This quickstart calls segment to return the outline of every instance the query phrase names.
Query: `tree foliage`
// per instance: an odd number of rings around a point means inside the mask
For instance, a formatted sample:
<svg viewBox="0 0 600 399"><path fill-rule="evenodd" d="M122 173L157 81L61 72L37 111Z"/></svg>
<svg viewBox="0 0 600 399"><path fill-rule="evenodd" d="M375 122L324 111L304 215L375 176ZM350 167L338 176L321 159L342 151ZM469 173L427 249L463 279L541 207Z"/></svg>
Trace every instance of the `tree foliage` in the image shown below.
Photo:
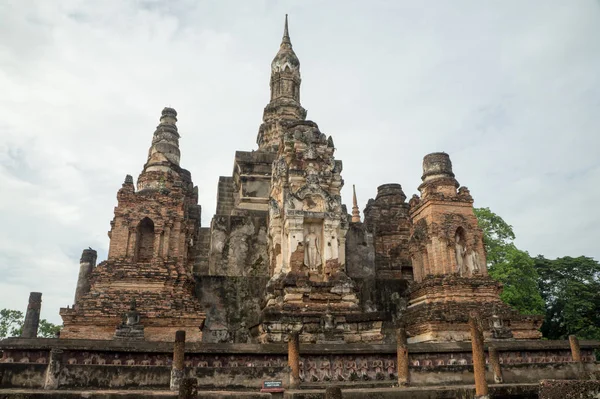
<svg viewBox="0 0 600 399"><path fill-rule="evenodd" d="M19 336L24 319L23 312L15 310L6 309L2 309L0 312L0 338L5 338L11 336Z"/></svg>
<svg viewBox="0 0 600 399"><path fill-rule="evenodd" d="M488 208L475 208L474 210L477 218L479 227L482 228L484 235L484 241L487 257L488 265L492 266L505 261L508 256L506 252L509 246L514 243L515 235L512 226L508 224L499 216L494 213Z"/></svg>
<svg viewBox="0 0 600 399"><path fill-rule="evenodd" d="M600 339L600 264L592 258L581 256L576 258L566 257L550 260L540 255L534 259L536 269L539 275L539 288L546 305L546 315L544 323L541 329L544 336L550 339L566 339L568 335L573 334L585 339Z"/></svg>
<svg viewBox="0 0 600 399"><path fill-rule="evenodd" d="M56 337L58 332L62 329L60 325L56 325L50 322L49 322L45 319L41 319L39 324L38 333L38 337L47 338L52 338Z"/></svg>
<svg viewBox="0 0 600 399"><path fill-rule="evenodd" d="M504 286L500 296L502 300L524 314L545 314L544 301L539 291L538 284L538 276L535 267L535 263L527 252L519 250L512 244L508 244L504 250L503 261L495 264L489 268L489 275L496 280L502 282Z"/></svg>
<svg viewBox="0 0 600 399"><path fill-rule="evenodd" d="M24 321L24 317L23 312L9 309L2 309L0 312L0 339L8 337L13 337L20 336L21 334ZM61 326L53 324L45 319L41 319L38 328L38 337L49 338L54 338L61 328Z"/></svg>
<svg viewBox="0 0 600 399"><path fill-rule="evenodd" d="M515 235L511 225L507 223L499 216L494 213L488 208L476 208L475 213L478 219L478 223L484 234L484 243L487 255L488 272L492 278L503 283L504 287L501 297L503 301L525 314L544 314L544 303L538 287L538 276L535 267L535 263L527 252L518 249L514 244Z"/></svg>
<svg viewBox="0 0 600 399"><path fill-rule="evenodd" d="M504 289L501 295L502 300L524 313L545 314L545 319L541 329L543 336L549 339L566 339L571 333L583 339L600 339L600 264L592 258L581 256L576 258L566 257L550 260L541 255L531 258L527 252L519 250L514 244L515 235L512 227L488 208L479 208L474 210L484 234L484 244L486 249L489 275L504 284Z"/></svg>

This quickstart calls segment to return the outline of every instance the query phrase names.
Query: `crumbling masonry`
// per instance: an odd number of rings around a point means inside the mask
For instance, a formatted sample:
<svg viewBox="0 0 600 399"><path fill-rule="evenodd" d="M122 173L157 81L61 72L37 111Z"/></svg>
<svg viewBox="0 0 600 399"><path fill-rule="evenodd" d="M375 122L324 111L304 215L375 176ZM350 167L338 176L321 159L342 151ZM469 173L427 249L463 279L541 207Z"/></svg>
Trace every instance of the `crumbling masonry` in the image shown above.
<svg viewBox="0 0 600 399"><path fill-rule="evenodd" d="M155 131L146 163L135 184L129 174L117 194L118 201L111 224L108 260L96 265L96 253L90 249L83 252L74 305L60 310L64 325L60 338L128 339L152 341L173 341L176 331L184 331L189 342L271 343L297 336L300 343L393 343L398 327L406 330L409 342L469 340L468 313L476 309L482 317L486 339L502 340L539 338L540 317L522 316L499 300L500 285L488 277L482 234L474 214L471 193L456 181L448 154L435 152L424 157L420 193L408 202L400 184L383 184L366 206L362 222L355 195L350 215L341 199L343 162L335 157L335 141L306 118L307 113L300 103L300 62L292 47L286 18L285 29L279 51L271 63L270 96L257 137L257 150L235 152L233 174L219 179L216 212L209 227L201 227L197 190L188 171L181 167L176 110L165 107Z"/></svg>

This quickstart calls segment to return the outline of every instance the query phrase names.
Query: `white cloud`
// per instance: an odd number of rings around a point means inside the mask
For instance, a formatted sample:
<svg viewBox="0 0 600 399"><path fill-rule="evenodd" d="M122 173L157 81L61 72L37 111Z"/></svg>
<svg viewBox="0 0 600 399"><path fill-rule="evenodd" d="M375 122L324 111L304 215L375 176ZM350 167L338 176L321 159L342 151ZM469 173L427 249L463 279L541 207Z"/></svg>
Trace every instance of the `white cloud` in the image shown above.
<svg viewBox="0 0 600 399"><path fill-rule="evenodd" d="M178 110L183 166L190 170L199 190L205 226L215 210L217 176L231 174L234 151L256 149L255 139L264 106L268 100L269 64L280 43L283 13L289 12L292 42L302 63L302 102L322 130L334 138L348 188L355 183L362 207L381 183L400 182L409 197L419 186L423 154L443 150L450 153L458 180L470 188L478 206L488 206L515 227L520 248L550 257L586 255L599 258L600 216L594 201L599 193L600 163L597 156L600 96L600 4L596 1L460 1L446 2L382 1L369 2L267 1L140 1L14 0L0 3L0 223L0 306L24 309L29 291L44 292L43 316L59 323L58 307L71 304L81 250L92 245L105 258L116 192L126 174L139 174L161 109L168 104Z"/></svg>

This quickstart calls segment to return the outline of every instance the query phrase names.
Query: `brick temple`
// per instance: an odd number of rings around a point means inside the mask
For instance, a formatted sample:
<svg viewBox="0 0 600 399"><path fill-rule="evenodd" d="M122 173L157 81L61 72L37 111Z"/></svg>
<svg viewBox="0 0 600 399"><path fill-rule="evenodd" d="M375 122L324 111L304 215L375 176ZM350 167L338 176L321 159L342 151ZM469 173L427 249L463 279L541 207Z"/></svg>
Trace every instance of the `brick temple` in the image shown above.
<svg viewBox="0 0 600 399"><path fill-rule="evenodd" d="M484 318L488 340L540 339L540 316L523 316L500 301L501 285L488 277L482 231L477 225L471 193L455 179L449 155L440 151L424 156L421 192L408 201L399 183L382 184L361 215L354 193L351 214L341 198L343 162L335 157L334 138L321 131L316 123L306 119L307 113L300 103L300 62L293 49L286 18L283 40L271 64L270 95L258 132L256 149L235 152L232 175L219 178L216 212L209 226L201 227L197 191L190 172L181 167L177 111L165 107L152 138L148 158L135 184L129 174L119 190L111 226L108 259L96 265L96 252L88 248L83 252L74 304L59 311L65 323L60 338L121 340L172 341L176 330L186 330L188 341L220 343L275 343L285 341L290 333L299 333L302 343L383 343L394 341L394 329L405 325L410 342L468 341L468 313L476 309Z"/></svg>
<svg viewBox="0 0 600 399"><path fill-rule="evenodd" d="M488 276L482 230L478 226L470 191L458 183L448 153L436 152L425 155L419 193L408 200L400 183L381 184L361 213L354 189L349 209L341 198L343 163L335 157L335 141L310 120L300 101L300 62L293 49L286 18L283 40L271 64L270 97L258 132L256 149L235 152L232 175L218 178L216 212L209 226L201 227L201 209L191 173L181 166L183 148L179 148L178 112L164 107L152 136L147 159L136 181L128 174L117 193L107 259L97 264L96 250L83 249L73 304L59 310L64 324L59 338L37 338L43 294L32 291L21 336L0 340L0 397L39 397L175 397L172 391L196 383L201 397L320 398L327 388L343 388L343 397L430 398L469 397L536 398L553 389L565 398L565 387L596 389L600 368L593 351L600 349L600 341L580 341L573 335L566 341L541 340L539 329L543 316L522 315L500 300L501 285ZM286 392L261 392L270 381Z"/></svg>

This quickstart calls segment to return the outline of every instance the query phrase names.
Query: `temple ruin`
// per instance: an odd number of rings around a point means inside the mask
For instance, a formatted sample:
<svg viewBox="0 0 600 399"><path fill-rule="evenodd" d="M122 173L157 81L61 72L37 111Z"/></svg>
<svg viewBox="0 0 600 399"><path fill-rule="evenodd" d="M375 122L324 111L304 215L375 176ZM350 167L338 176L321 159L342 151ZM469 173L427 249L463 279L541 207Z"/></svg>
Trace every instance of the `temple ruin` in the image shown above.
<svg viewBox="0 0 600 399"><path fill-rule="evenodd" d="M124 324L120 323L132 300L136 302L145 341L172 341L175 329L186 329L189 341L270 343L283 341L290 332L300 332L300 342L317 343L391 342L397 323L406 324L410 342L468 341L467 312L479 308L490 323L489 337L523 339L539 338L540 317L522 316L499 301L500 285L487 276L483 236L474 214L471 194L454 177L451 161L446 153L433 153L424 157L421 191L408 202L400 184L383 184L365 209L363 222L354 196L351 215L341 199L343 161L335 158L334 139L321 131L316 123L306 119L307 113L300 103L300 62L293 49L286 20L281 46L271 64L270 96L257 137L258 149L235 152L233 176L219 178L216 212L209 227L200 227L200 208L189 171L181 169L176 110L165 107L153 137L147 161L135 187L129 174L117 195L118 203L111 226L108 260L93 267L88 250L84 251L74 306L60 310L65 324L60 337L109 339L123 335Z"/></svg>
<svg viewBox="0 0 600 399"><path fill-rule="evenodd" d="M401 380L408 385L409 366L413 384L430 385L432 370L440 381L471 383L463 371L472 369L470 314L476 313L486 345L494 345L495 366L505 366L504 378L516 383L541 380L541 368L551 364L564 375L576 372L567 342L539 341L542 316L522 315L500 300L501 285L488 276L482 229L477 224L470 191L456 181L449 155L441 151L425 155L420 193L408 200L400 183L380 184L374 199L369 199L361 215L354 190L350 212L342 200L343 163L335 157L335 141L310 120L300 101L300 62L292 47L286 16L283 38L271 66L270 95L257 136L257 148L235 152L232 175L218 178L216 213L207 227L201 226L201 209L191 173L180 166L181 151L192 155L193 149L179 149L178 113L172 108L163 108L151 141L147 160L136 182L128 174L117 194L117 204L110 226L108 259L96 265L97 252L90 248L83 250L74 302L59 310L65 327L52 345L39 343L28 326L27 339L2 341L3 363L35 363L49 368L35 385L76 387L83 375L94 375L99 387L117 386L117 373L136 373L134 366L154 366L152 385L168 387L167 367L171 364L170 350L179 332L178 373L197 375L199 384L214 387L222 382L214 376L229 375L226 386L247 387L264 379L288 379L285 343L293 337L297 365L291 368L303 384L312 383ZM29 325L37 327L41 294L33 295ZM582 358L591 363L597 342L583 342ZM514 364L530 369L525 373L505 368ZM59 367L81 370L60 376ZM402 362L402 375L398 375L398 362ZM112 364L116 369L98 367Z"/></svg>

